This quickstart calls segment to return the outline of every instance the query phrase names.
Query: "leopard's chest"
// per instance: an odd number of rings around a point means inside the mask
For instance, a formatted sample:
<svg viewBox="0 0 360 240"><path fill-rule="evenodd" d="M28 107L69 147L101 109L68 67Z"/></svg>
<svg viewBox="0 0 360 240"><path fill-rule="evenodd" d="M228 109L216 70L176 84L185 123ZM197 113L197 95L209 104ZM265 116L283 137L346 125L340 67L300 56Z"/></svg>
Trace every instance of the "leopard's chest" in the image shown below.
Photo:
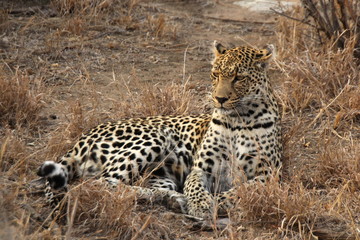
<svg viewBox="0 0 360 240"><path fill-rule="evenodd" d="M258 174L257 169L269 161L273 161L273 155L277 153L273 150L279 142L277 140L279 130L276 119L269 116L265 116L267 117L254 122L237 121L226 121L226 118L213 118L200 148L198 160L195 164L210 174L213 182L218 182L218 189L222 191L227 190L235 178L240 178L244 181L254 178Z"/></svg>

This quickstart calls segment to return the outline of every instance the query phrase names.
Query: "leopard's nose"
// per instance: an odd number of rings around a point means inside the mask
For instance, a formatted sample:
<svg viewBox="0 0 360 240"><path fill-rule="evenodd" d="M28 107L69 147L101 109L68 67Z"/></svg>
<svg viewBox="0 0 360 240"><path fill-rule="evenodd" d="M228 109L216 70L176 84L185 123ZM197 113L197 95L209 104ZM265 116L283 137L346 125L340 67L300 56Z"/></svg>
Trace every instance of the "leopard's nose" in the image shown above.
<svg viewBox="0 0 360 240"><path fill-rule="evenodd" d="M223 97L215 97L217 101L221 104L225 103L228 99L229 98Z"/></svg>

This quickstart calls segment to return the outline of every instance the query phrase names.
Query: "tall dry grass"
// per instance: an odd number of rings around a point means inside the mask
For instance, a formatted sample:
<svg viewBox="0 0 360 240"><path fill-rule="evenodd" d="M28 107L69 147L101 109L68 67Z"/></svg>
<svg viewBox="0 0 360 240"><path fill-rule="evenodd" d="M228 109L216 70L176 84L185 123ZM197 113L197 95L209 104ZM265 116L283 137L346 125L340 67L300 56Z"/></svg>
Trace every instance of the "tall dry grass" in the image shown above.
<svg viewBox="0 0 360 240"><path fill-rule="evenodd" d="M44 108L44 97L46 92L40 80L31 77L27 74L19 70L12 73L6 73L3 68L0 72L0 160L0 171L5 175L14 175L14 179L18 179L19 175L30 172L27 167L34 166L33 163L26 162L32 155L29 147L34 137L38 137L43 128L42 126L43 122L42 111Z"/></svg>
<svg viewBox="0 0 360 240"><path fill-rule="evenodd" d="M44 88L40 81L31 77L25 73L19 70L7 73L4 71L5 65L0 72L0 172L0 223L3 227L0 233L0 238L5 239L10 239L15 238L24 239L32 227L31 215L35 214L34 204L29 204L29 199L24 185L32 173L31 169L37 166L33 158L35 154L31 147L32 144L42 131L41 123L43 123L41 114L44 107L43 96L44 98Z"/></svg>
<svg viewBox="0 0 360 240"><path fill-rule="evenodd" d="M139 91L132 91L128 92L128 101L118 102L115 103L115 109L121 109L122 114L125 116L139 117L140 116L173 115L181 115L198 114L203 108L202 104L196 105L192 103L195 100L201 103L197 98L194 91L188 88L187 83L183 84L178 81L171 81L168 83L162 84L162 86L154 85L147 83L140 88Z"/></svg>
<svg viewBox="0 0 360 240"><path fill-rule="evenodd" d="M142 21L143 15L142 11L137 9L141 0L69 0L52 0L51 2L54 9L56 9L64 17L68 19L67 24L64 25L64 29L69 32L76 35L83 35L88 29L97 28L103 28L104 32L108 27L112 32L111 26L125 27L125 30L130 31L136 31L146 32L147 37L151 37L154 41L162 38L177 39L177 32L176 27L167 23L167 17L163 14L156 15L152 14L146 16L147 21ZM117 28L115 31L119 31Z"/></svg>
<svg viewBox="0 0 360 240"><path fill-rule="evenodd" d="M41 82L32 80L30 76L23 72L17 70L14 74L10 74L8 75L4 73L0 75L0 83L1 87L0 92L0 126L8 126L12 128L22 127L33 128L38 126L41 111L43 107L42 100L43 94L41 91ZM4 72L4 68L0 70Z"/></svg>
<svg viewBox="0 0 360 240"><path fill-rule="evenodd" d="M67 15L85 15L95 17L104 12L108 12L112 11L114 7L121 7L129 13L131 13L136 6L140 0L52 0L51 2L53 7L62 14Z"/></svg>

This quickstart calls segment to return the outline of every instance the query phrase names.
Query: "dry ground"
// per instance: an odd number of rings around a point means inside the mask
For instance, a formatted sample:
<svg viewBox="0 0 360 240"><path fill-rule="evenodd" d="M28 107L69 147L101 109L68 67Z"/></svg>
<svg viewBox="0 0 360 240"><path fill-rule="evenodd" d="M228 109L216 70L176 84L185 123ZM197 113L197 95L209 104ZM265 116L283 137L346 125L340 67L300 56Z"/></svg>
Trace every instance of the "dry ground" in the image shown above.
<svg viewBox="0 0 360 240"><path fill-rule="evenodd" d="M0 145L0 239L256 239L360 239L360 80L359 66L352 58L353 43L349 41L345 50L339 51L331 48L331 44L320 46L311 28L296 22L267 13L253 13L232 5L231 1L201 0L194 1L146 0L26 0L17 2L0 0ZM284 152L284 180L281 185L275 183L255 189L239 188L239 205L229 212L230 223L222 229L211 227L205 230L200 224L158 205L136 203L134 194L123 185L115 193L94 180L74 184L66 199L69 203L62 216L54 215L46 204L40 190L30 183L35 180L37 167L45 160L54 160L66 152L83 132L103 121L116 120L123 117L211 112L211 103L208 98L210 61L212 57L210 47L214 39L229 45L252 45L260 47L268 43L276 44L278 54L270 69L270 75L282 108ZM301 8L288 13L301 18Z"/></svg>

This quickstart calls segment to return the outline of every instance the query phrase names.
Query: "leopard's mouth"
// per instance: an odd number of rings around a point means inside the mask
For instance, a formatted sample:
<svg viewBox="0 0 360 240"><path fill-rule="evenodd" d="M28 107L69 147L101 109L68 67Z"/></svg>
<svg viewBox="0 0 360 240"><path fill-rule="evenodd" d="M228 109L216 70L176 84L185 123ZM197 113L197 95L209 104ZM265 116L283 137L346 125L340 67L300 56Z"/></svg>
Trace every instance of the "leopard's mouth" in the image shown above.
<svg viewBox="0 0 360 240"><path fill-rule="evenodd" d="M215 101L214 102L214 107L217 109L226 110L230 111L236 109L238 105L239 104L231 103L225 103L221 104Z"/></svg>
<svg viewBox="0 0 360 240"><path fill-rule="evenodd" d="M219 106L215 106L215 109L219 111L220 113L224 114L228 114L234 112L236 109L236 107L228 107L220 105Z"/></svg>

